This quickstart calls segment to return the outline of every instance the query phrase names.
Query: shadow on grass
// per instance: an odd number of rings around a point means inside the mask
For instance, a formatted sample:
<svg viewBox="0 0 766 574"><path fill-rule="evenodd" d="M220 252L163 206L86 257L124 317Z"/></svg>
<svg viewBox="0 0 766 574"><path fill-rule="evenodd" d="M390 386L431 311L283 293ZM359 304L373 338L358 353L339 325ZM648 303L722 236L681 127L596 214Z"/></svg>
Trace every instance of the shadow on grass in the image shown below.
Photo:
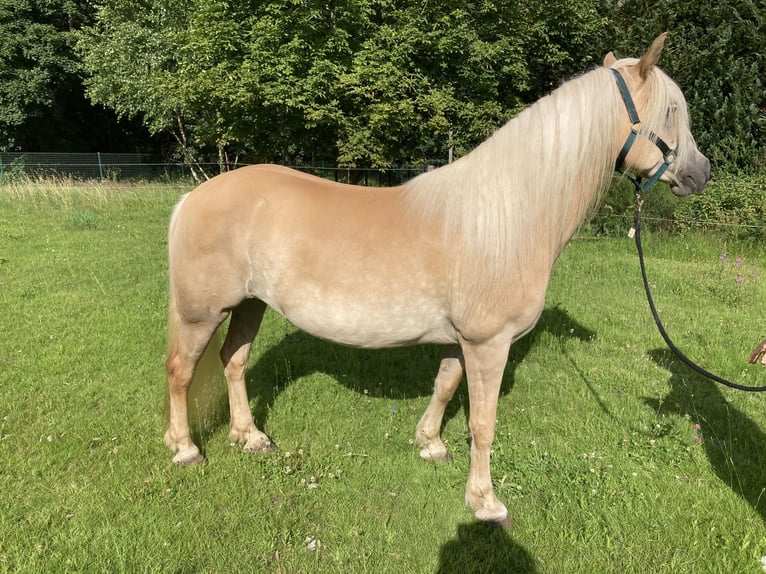
<svg viewBox="0 0 766 574"><path fill-rule="evenodd" d="M531 574L537 571L534 559L525 548L513 540L506 530L479 522L458 525L456 538L446 543L441 549L436 574L472 574L476 573L507 574Z"/></svg>
<svg viewBox="0 0 766 574"><path fill-rule="evenodd" d="M326 374L350 389L373 396L397 399L406 399L432 395L434 380L444 347L427 345L378 350L366 350L354 349L323 341L299 331L287 335L276 345L267 350L247 372L248 396L256 402L253 412L256 425L263 429L271 407L282 389L292 381L318 372ZM571 318L565 309L556 306L544 310L535 329L512 346L500 395L506 394L514 385L515 368L527 355L534 346L543 331L559 339L573 338L589 340L596 336L594 332L584 327ZM462 409L468 417L468 390L462 382L445 413L444 425Z"/></svg>
<svg viewBox="0 0 766 574"><path fill-rule="evenodd" d="M646 398L645 403L662 414L683 416L688 414L693 420L701 425L700 431L706 455L717 477L750 504L766 523L766 435L749 417L726 400L719 385L695 373L678 361L670 350L665 348L650 350L650 356L660 366L670 371L671 392L661 400Z"/></svg>

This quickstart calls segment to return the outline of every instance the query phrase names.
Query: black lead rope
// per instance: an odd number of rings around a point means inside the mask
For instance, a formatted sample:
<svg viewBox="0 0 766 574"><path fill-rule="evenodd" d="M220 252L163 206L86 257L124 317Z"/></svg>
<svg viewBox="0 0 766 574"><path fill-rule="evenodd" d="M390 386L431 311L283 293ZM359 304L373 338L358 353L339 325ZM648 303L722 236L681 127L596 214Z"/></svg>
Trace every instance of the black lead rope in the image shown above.
<svg viewBox="0 0 766 574"><path fill-rule="evenodd" d="M696 364L677 348L668 335L660 319L652 298L646 272L642 247L640 236L640 212L643 201L642 193L636 193L636 204L634 214L634 223L635 241L639 257L641 271L646 294L649 305L656 324L661 335L668 346L681 362L697 373L707 378L730 388L747 392L766 392L766 386L759 386L753 387L737 384L717 376L713 374ZM638 182L634 181L635 186L640 190L640 186Z"/></svg>

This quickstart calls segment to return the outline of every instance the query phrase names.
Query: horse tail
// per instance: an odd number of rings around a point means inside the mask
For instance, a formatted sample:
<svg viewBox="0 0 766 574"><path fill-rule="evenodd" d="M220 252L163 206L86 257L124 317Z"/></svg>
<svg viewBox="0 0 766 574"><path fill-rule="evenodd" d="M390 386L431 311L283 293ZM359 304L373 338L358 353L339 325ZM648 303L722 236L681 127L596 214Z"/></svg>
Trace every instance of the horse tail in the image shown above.
<svg viewBox="0 0 766 574"><path fill-rule="evenodd" d="M208 430L221 422L225 415L226 386L219 354L224 338L220 326L213 334L198 362L194 370L187 396L189 422L194 433L206 434ZM167 327L167 358L174 352L177 343L181 322L173 281L173 275L169 271L168 287L169 293ZM180 209L187 196L185 194L176 206L171 217L168 236L168 253L169 267L173 266L173 232ZM166 407L169 407L169 388L166 392Z"/></svg>
<svg viewBox="0 0 766 574"><path fill-rule="evenodd" d="M169 358L173 352L177 340L180 322L180 315L178 311L176 298L171 269L173 265L173 237L179 213L182 206L188 195L184 194L175 206L171 216L168 231L168 290L169 294L167 328L167 357Z"/></svg>

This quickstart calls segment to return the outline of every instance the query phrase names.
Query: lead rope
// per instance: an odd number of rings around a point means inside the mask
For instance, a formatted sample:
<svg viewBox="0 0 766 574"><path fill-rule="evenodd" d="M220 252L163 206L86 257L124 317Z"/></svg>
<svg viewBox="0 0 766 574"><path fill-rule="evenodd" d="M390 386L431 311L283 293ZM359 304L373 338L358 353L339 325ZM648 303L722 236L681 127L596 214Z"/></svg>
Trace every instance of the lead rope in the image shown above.
<svg viewBox="0 0 766 574"><path fill-rule="evenodd" d="M660 319L652 298L646 272L640 234L640 212L644 201L639 182L632 180L637 189L634 216L634 226L630 231L629 236L634 237L639 257L641 272L647 299L656 324L663 339L680 361L697 373L707 378L732 389L748 392L766 392L766 386L760 386L750 387L731 382L707 371L688 358L672 341L666 331Z"/></svg>

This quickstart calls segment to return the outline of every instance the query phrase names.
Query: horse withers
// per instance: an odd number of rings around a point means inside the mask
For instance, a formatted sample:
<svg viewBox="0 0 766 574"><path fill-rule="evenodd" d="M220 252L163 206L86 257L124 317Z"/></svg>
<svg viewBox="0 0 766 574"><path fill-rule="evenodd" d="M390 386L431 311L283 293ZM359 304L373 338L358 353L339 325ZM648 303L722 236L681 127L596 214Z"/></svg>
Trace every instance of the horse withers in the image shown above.
<svg viewBox="0 0 766 574"><path fill-rule="evenodd" d="M244 380L250 349L267 305L302 330L327 340L364 349L439 342L447 347L439 368L432 398L414 433L422 458L433 461L449 458L439 434L446 406L465 373L470 401L469 427L472 439L465 499L479 520L509 525L508 511L493 491L489 462L501 381L511 344L533 328L541 315L552 265L607 187L619 157L623 172L664 181L677 196L701 192L709 179L710 161L698 151L690 131L686 101L677 85L656 66L665 40L662 34L641 58L617 60L610 52L602 66L569 81L507 123L473 151L453 163L421 175L400 187L371 189L336 183L273 165L248 166L210 179L180 200L173 214L169 230L170 326L167 371L170 410L165 442L175 453L174 462L190 466L204 459L191 437L188 415L188 389L193 378L207 375L200 361L207 350L219 353L227 383L231 420L230 439L251 453L271 449L271 440L254 425ZM221 324L232 317L222 345L215 337ZM619 84L623 83L636 114L628 113Z"/></svg>

